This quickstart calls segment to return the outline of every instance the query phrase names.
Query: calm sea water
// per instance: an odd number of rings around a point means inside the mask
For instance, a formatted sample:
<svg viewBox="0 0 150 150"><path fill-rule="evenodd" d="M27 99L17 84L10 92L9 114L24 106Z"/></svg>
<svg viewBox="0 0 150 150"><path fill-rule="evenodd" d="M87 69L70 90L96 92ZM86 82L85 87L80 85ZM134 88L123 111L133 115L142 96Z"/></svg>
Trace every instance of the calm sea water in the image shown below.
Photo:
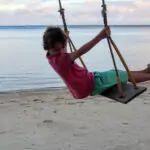
<svg viewBox="0 0 150 150"><path fill-rule="evenodd" d="M51 87L63 87L64 85L62 81L56 73L52 69L49 65L45 57L45 53L42 48L42 37L45 27L0 27L0 91L22 90L27 89L31 89ZM150 27L138 27L112 27L112 37L123 55L129 66L133 70L141 69L150 63ZM96 47L83 57L84 60L87 66L90 71L104 71L113 68L112 62L109 51L108 46L106 41L104 40L96 46ZM79 27L70 27L71 35L73 41L77 48L95 36L103 27L87 26L83 27L77 26ZM116 58L119 69L124 69L119 60L117 56Z"/></svg>

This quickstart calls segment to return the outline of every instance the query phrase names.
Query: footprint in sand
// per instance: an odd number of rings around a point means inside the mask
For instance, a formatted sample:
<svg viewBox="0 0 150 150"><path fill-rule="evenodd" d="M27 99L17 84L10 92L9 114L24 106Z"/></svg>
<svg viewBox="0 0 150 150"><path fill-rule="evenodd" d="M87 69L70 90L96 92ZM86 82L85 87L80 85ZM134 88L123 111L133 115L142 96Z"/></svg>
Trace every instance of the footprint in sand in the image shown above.
<svg viewBox="0 0 150 150"><path fill-rule="evenodd" d="M74 102L69 102L68 105L76 105L78 103Z"/></svg>
<svg viewBox="0 0 150 150"><path fill-rule="evenodd" d="M129 123L125 122L121 123L124 125L129 125Z"/></svg>
<svg viewBox="0 0 150 150"><path fill-rule="evenodd" d="M29 103L21 103L20 106L31 107Z"/></svg>
<svg viewBox="0 0 150 150"><path fill-rule="evenodd" d="M41 123L38 123L37 126L39 127L43 126L43 124L47 126L48 128L50 124L51 125L55 122L52 120L45 120Z"/></svg>
<svg viewBox="0 0 150 150"><path fill-rule="evenodd" d="M73 135L75 137L81 137L86 135L87 133L88 135L88 127L83 125L84 126L79 127Z"/></svg>
<svg viewBox="0 0 150 150"><path fill-rule="evenodd" d="M7 133L12 131L11 128L10 130L2 131L0 131L0 135L2 135L7 134Z"/></svg>
<svg viewBox="0 0 150 150"><path fill-rule="evenodd" d="M40 99L34 99L33 102L42 103L44 103L44 101Z"/></svg>
<svg viewBox="0 0 150 150"><path fill-rule="evenodd" d="M16 100L12 100L9 102L13 103L17 103L17 101Z"/></svg>
<svg viewBox="0 0 150 150"><path fill-rule="evenodd" d="M60 101L65 99L62 97L58 97L54 99L55 102Z"/></svg>
<svg viewBox="0 0 150 150"><path fill-rule="evenodd" d="M150 105L150 102L144 102L145 105Z"/></svg>
<svg viewBox="0 0 150 150"><path fill-rule="evenodd" d="M42 122L45 124L53 123L55 121L51 120L46 120Z"/></svg>
<svg viewBox="0 0 150 150"><path fill-rule="evenodd" d="M87 133L80 131L81 132L74 133L73 136L76 137L81 137L86 135Z"/></svg>
<svg viewBox="0 0 150 150"><path fill-rule="evenodd" d="M6 131L2 131L1 133L0 131L0 135L8 133Z"/></svg>
<svg viewBox="0 0 150 150"><path fill-rule="evenodd" d="M55 110L52 112L56 114L56 113L59 111Z"/></svg>
<svg viewBox="0 0 150 150"><path fill-rule="evenodd" d="M86 126L82 126L80 127L78 128L82 130L88 129L88 127Z"/></svg>

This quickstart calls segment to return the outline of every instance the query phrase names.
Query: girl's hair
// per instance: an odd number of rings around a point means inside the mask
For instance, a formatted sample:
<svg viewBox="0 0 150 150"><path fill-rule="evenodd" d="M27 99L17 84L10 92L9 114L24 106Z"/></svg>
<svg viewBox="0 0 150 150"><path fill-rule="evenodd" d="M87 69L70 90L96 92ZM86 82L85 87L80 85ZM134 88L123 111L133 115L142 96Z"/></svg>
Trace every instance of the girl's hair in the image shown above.
<svg viewBox="0 0 150 150"><path fill-rule="evenodd" d="M50 49L54 49L56 44L57 43L61 43L63 46L64 48L66 44L66 37L62 30L60 29L62 28L57 27L49 26L44 33L43 38L43 46L44 50L48 51Z"/></svg>

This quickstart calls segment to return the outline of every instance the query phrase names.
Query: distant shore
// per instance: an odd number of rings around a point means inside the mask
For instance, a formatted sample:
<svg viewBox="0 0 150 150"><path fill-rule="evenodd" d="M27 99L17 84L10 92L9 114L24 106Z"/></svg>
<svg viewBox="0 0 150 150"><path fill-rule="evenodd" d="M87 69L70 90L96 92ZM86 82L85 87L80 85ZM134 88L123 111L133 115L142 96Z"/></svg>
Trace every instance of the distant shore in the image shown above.
<svg viewBox="0 0 150 150"><path fill-rule="evenodd" d="M10 26L6 25L2 25L1 24L0 29L42 29L47 27L49 25L8 25ZM97 27L103 27L103 25L68 25L69 28L91 28L92 27L97 28L95 27L99 28ZM150 25L109 25L112 27L124 27L122 28L127 27L131 28L134 27L140 27L138 28L145 27L150 27ZM57 26L64 27L61 25L55 25Z"/></svg>

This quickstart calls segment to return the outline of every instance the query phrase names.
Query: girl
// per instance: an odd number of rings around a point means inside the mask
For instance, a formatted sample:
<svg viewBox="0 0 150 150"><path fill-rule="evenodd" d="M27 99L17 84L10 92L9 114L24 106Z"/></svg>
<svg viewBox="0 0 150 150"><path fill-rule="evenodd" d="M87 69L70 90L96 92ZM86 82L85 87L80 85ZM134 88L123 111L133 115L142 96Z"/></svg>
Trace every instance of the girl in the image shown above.
<svg viewBox="0 0 150 150"><path fill-rule="evenodd" d="M109 88L117 84L116 75L115 71L114 70L110 70L105 72L88 72L88 70L79 66L75 61L75 60L89 51L98 43L102 40L110 36L111 32L109 27L110 26L106 27L95 36L92 40L85 44L75 52L69 53L68 54L66 50L67 40L68 35L63 32L59 27L48 27L44 33L43 40L43 46L45 51L47 51L47 58L49 63L56 72L62 78L69 90L72 94L74 98L79 99L86 98L86 97L91 95L91 96L102 93ZM137 83L146 81L150 80L150 71L149 67L141 71L133 71L131 72ZM121 82L130 82L130 80L128 77L126 72L124 71L119 70L119 71Z"/></svg>

